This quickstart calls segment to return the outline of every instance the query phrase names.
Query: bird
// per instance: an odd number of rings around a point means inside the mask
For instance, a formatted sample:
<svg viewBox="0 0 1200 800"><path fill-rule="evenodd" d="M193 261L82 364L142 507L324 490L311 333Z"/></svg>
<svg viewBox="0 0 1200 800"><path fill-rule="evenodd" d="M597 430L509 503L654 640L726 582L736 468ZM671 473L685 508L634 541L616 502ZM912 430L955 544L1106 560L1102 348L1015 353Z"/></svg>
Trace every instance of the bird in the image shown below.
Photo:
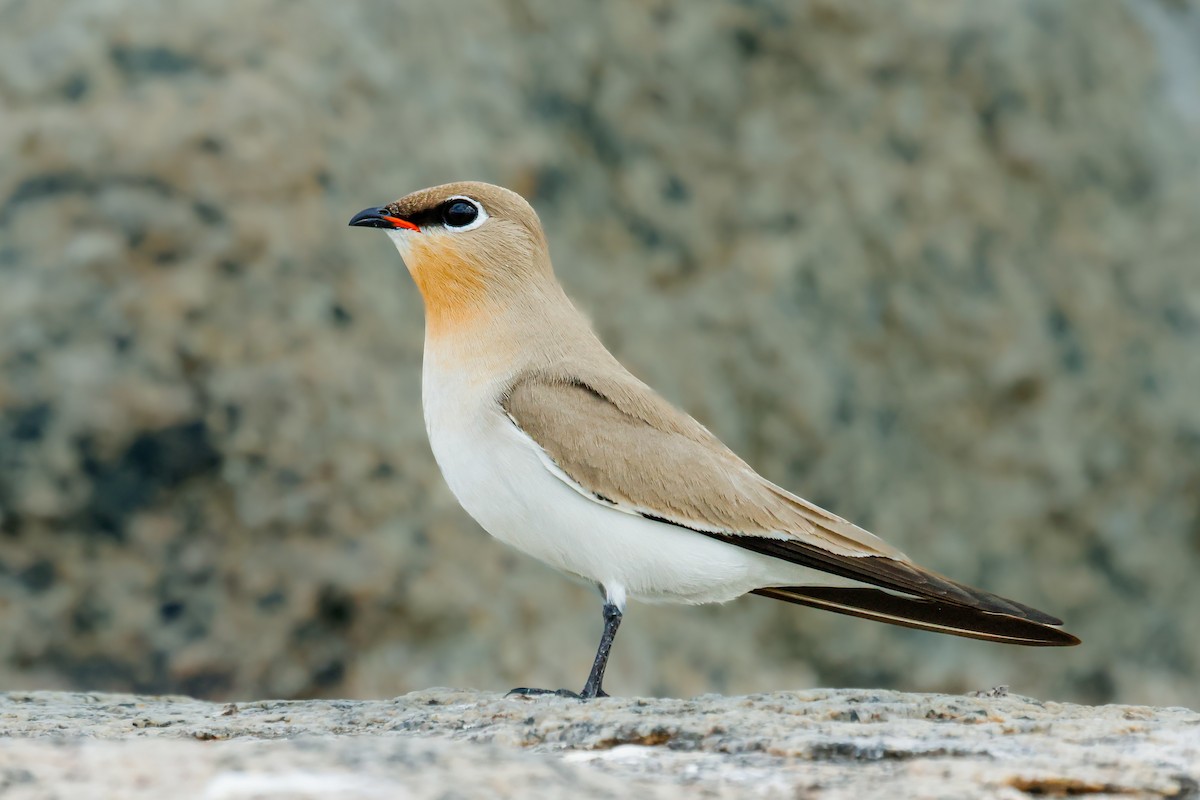
<svg viewBox="0 0 1200 800"><path fill-rule="evenodd" d="M1054 616L929 571L880 538L762 477L707 429L628 371L606 348L556 279L545 233L535 209L517 193L496 185L468 180L426 188L353 215L350 226L384 230L400 254L423 299L425 326L422 372L422 409L432 453L451 492L469 515L494 538L600 590L604 625L595 657L582 691L517 688L515 695L557 694L586 700L607 695L602 686L611 648L630 599L648 603L719 604L749 594L912 628L1016 645L1065 646L1080 644Z"/></svg>

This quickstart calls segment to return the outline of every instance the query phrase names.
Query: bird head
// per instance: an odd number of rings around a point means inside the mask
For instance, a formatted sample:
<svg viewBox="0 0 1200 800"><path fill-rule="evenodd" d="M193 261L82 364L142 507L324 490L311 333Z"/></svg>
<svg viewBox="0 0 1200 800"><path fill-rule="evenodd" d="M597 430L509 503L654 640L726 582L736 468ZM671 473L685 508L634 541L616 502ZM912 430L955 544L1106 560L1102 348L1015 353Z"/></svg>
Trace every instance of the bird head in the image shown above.
<svg viewBox="0 0 1200 800"><path fill-rule="evenodd" d="M553 278L544 232L536 213L520 195L498 186L476 182L458 182L425 189L407 195L390 204L361 211L350 220L350 226L384 229L398 250L423 297L429 329L465 322L496 308L510 306L515 299Z"/></svg>

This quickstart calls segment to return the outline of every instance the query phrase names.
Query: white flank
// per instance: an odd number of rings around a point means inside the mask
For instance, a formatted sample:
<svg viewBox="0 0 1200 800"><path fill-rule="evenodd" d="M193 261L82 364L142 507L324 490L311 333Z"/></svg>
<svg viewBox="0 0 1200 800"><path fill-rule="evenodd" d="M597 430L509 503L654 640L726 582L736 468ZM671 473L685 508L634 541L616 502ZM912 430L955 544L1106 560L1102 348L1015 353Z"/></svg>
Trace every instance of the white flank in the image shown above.
<svg viewBox="0 0 1200 800"><path fill-rule="evenodd" d="M542 449L514 424L496 400L502 376L491 382L469 377L488 373L471 369L468 356L456 351L451 359L426 343L423 378L423 405L431 447L447 484L464 509L495 538L564 572L603 586L610 600L623 609L626 596L643 601L693 604L728 601L759 587L790 585L853 585L834 576L752 552L673 525L649 520L592 498L551 462Z"/></svg>

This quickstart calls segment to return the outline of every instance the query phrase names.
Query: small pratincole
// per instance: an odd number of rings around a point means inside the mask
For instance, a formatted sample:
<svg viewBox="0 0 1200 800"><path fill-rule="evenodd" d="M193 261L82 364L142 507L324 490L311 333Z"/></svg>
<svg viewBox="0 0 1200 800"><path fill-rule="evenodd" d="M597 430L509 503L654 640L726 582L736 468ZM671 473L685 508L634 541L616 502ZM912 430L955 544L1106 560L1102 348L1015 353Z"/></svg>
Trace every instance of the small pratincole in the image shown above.
<svg viewBox="0 0 1200 800"><path fill-rule="evenodd" d="M355 215L349 225L383 229L397 248L423 297L426 317L422 394L426 426L433 453L450 489L467 512L494 537L562 571L596 584L604 597L604 629L592 669L581 692L554 692L584 698L601 697L605 665L628 599L689 604L724 602L747 593L909 627L1011 644L1054 647L1080 643L1051 615L927 571L878 537L764 479L701 425L628 372L604 347L556 281L540 219L525 200L511 191L485 183L463 182L429 188ZM540 694L547 690L517 689L520 694Z"/></svg>

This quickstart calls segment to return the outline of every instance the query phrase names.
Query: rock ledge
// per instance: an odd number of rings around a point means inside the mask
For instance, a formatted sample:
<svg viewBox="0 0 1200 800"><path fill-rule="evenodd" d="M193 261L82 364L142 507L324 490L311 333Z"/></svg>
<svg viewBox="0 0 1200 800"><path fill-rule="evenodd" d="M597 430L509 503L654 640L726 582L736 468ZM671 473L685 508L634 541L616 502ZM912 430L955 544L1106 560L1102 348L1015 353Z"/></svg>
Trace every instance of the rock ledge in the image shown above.
<svg viewBox="0 0 1200 800"><path fill-rule="evenodd" d="M264 701L221 705L187 698L45 692L0 694L0 794L7 798L111 797L292 798L496 797L672 797L682 793L711 797L934 797L1115 796L1200 797L1200 714L1186 709L1058 704L994 692L971 696L921 695L869 690L823 690L733 697L705 696L688 700L607 698L587 704L558 698L530 700L485 692L433 689L382 701Z"/></svg>

